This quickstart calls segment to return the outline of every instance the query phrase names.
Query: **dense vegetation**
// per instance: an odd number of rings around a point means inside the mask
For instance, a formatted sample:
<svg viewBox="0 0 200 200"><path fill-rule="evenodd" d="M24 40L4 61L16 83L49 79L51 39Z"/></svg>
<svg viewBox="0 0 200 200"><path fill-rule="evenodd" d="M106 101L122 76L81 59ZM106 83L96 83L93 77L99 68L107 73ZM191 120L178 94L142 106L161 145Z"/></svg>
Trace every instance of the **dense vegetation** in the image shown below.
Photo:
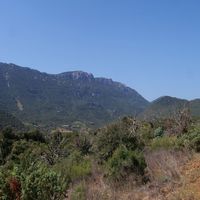
<svg viewBox="0 0 200 200"><path fill-rule="evenodd" d="M1 147L0 156L1 165L0 172L0 193L1 199L42 199L63 199L66 195L68 186L70 182L83 178L90 174L91 166L90 160L85 157L85 148L80 145L76 145L76 142L80 140L78 133L64 134L57 132L52 133L49 137L47 137L38 131L33 131L26 133L19 133L13 132L11 128L7 128L1 132L0 147Z"/></svg>
<svg viewBox="0 0 200 200"><path fill-rule="evenodd" d="M192 155L192 152L200 152L200 122L190 117L187 108L178 113L175 118L159 120L152 122L136 120L130 117L125 117L117 122L94 131L76 132L68 132L53 131L50 133L41 132L37 130L25 131L17 131L11 128L6 128L0 132L0 198L6 200L15 200L48 199L61 200L67 198L75 200L78 199L111 199L108 192L102 191L99 193L91 191L97 180L97 185L102 181L111 188L118 188L129 183L134 183L138 186L146 185L157 180L156 184L163 184L170 181L178 176L174 168L166 167L167 163L162 164L162 155L168 156L183 155L182 152ZM163 171L162 171L154 173L153 166L159 165ZM130 186L133 189L137 186ZM160 160L155 160L160 156Z"/></svg>
<svg viewBox="0 0 200 200"><path fill-rule="evenodd" d="M24 127L23 123L15 117L12 115L4 111L0 110L0 130L8 126L10 126L14 128L15 129L23 129Z"/></svg>

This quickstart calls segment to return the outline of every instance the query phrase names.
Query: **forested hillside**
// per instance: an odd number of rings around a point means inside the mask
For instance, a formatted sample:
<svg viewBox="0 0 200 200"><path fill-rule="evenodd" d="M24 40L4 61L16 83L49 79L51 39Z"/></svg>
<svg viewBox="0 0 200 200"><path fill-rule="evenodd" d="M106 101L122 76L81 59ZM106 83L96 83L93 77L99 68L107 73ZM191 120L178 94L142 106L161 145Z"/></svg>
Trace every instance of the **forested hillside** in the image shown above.
<svg viewBox="0 0 200 200"><path fill-rule="evenodd" d="M96 78L91 74L79 71L62 73L55 75L51 75L27 68L20 67L13 64L8 64L0 63L0 86L1 90L0 99L0 107L13 114L23 121L39 125L67 125L76 121L80 121L88 125L91 125L95 127L102 125L117 119L122 116L129 115L136 115L144 110L149 103L140 95L134 90L120 83L112 81L111 79L100 78Z"/></svg>
<svg viewBox="0 0 200 200"><path fill-rule="evenodd" d="M160 118L167 118L173 116L177 111L182 109L185 108L189 109L191 116L194 117L199 118L200 116L200 99L196 99L191 101L186 100L168 96L164 96L157 99L150 103L144 111L145 112L140 113L139 116L141 118L150 120L154 120L155 118L159 119Z"/></svg>
<svg viewBox="0 0 200 200"><path fill-rule="evenodd" d="M22 122L12 115L4 111L0 110L0 130L6 127L11 127L17 130L20 130L24 128L24 124Z"/></svg>

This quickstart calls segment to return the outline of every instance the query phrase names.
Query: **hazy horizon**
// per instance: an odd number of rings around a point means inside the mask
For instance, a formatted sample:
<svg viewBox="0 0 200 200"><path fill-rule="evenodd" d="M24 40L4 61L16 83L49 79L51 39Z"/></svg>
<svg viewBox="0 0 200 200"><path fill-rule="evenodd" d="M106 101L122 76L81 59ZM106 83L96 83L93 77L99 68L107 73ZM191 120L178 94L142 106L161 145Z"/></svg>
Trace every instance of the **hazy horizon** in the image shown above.
<svg viewBox="0 0 200 200"><path fill-rule="evenodd" d="M7 0L0 1L1 10L0 17L0 22L2 29L0 33L0 62L13 63L23 67L27 67L48 73L58 73L79 70L94 74L95 77L100 77L111 78L115 81L121 82L134 89L149 101L151 101L161 96L172 96L189 100L199 98L199 90L200 80L198 76L200 72L200 62L199 58L200 50L200 27L199 23L200 15L199 10L200 2L196 0L188 1L177 0L161 1L155 0L151 1L143 0L139 1L129 0L125 1L117 0L105 1L93 0L73 0L56 2L52 0L38 1L40 0L29 1L21 0L17 1Z"/></svg>

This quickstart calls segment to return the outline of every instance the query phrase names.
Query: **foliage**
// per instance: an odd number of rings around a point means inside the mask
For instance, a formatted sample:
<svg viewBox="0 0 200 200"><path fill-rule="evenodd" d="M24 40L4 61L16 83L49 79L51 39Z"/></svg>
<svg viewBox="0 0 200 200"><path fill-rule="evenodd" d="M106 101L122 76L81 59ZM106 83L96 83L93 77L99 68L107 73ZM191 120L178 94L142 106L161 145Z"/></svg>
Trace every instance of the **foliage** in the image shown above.
<svg viewBox="0 0 200 200"><path fill-rule="evenodd" d="M0 160L2 164L6 162L6 158L10 153L12 149L12 146L15 140L19 139L17 135L13 133L12 129L11 128L7 128L3 130L0 136Z"/></svg>
<svg viewBox="0 0 200 200"><path fill-rule="evenodd" d="M143 121L140 121L139 126L137 131L140 138L141 142L142 143L146 146L149 145L149 144L154 137L154 124L152 123L147 122Z"/></svg>
<svg viewBox="0 0 200 200"><path fill-rule="evenodd" d="M64 181L61 176L52 170L39 163L33 163L26 169L19 165L15 166L11 172L8 171L5 177L5 173L1 172L4 170L1 170L0 177L1 182L0 183L0 190L2 194L2 199L14 199L13 197L17 198L17 196L20 196L20 199L25 200L33 200L38 199L36 200L51 199L56 199L54 200L64 199L65 193L67 187L67 183L65 179ZM17 190L12 187L16 188L16 186L14 187L13 184L18 184Z"/></svg>
<svg viewBox="0 0 200 200"><path fill-rule="evenodd" d="M83 157L80 152L76 151L75 151L69 155L70 156L66 158L60 162L55 165L54 168L57 171L61 172L62 175L68 177L69 180L72 181L83 179L91 174L91 168L92 168L90 159L86 157Z"/></svg>
<svg viewBox="0 0 200 200"><path fill-rule="evenodd" d="M176 137L176 136L164 136L162 137L158 137L153 139L150 145L150 149L152 150L161 149L167 149L172 148L172 150L175 146L177 138Z"/></svg>
<svg viewBox="0 0 200 200"><path fill-rule="evenodd" d="M108 161L107 164L108 174L110 177L115 179L118 180L122 178L124 178L132 173L134 173L140 175L144 175L144 171L146 167L146 164L142 153L141 152L128 150L125 146L119 146L115 151L112 156Z"/></svg>
<svg viewBox="0 0 200 200"><path fill-rule="evenodd" d="M69 154L67 147L68 139L68 138L64 133L58 132L54 132L49 136L48 141L46 148L43 153L43 157L47 164L52 165L53 165L61 159L68 156Z"/></svg>
<svg viewBox="0 0 200 200"><path fill-rule="evenodd" d="M142 149L144 145L137 131L138 131L138 125L136 120L127 117L116 123L109 125L105 128L99 130L96 135L96 139L94 145L94 151L97 153L98 157L101 161L105 161L109 159L112 155L115 150L121 145L124 145L126 148L131 150Z"/></svg>
<svg viewBox="0 0 200 200"><path fill-rule="evenodd" d="M45 199L63 199L68 185L69 181L66 177L62 177L60 173L55 171L44 163L41 158L41 154L44 150L46 145L46 141L44 139L43 134L38 131L21 133L22 134L17 134L12 131L12 129L5 129L1 135L1 141L0 145L2 154L2 165L0 169L0 189L1 199L7 199L26 200L36 199L40 200Z"/></svg>
<svg viewBox="0 0 200 200"><path fill-rule="evenodd" d="M31 148L31 146L36 149L36 148L32 146L35 144L39 145L40 143L44 143L45 141L44 135L41 132L37 131L33 131L21 133L16 133L13 129L9 128L7 128L3 130L0 135L0 162L3 164L5 164L7 160L13 160L26 150L26 149Z"/></svg>
<svg viewBox="0 0 200 200"><path fill-rule="evenodd" d="M177 126L178 122L182 118L175 120L161 120L150 122L136 120L131 117L125 117L117 122L90 133L87 129L80 131L69 132L53 131L49 134L36 130L25 131L17 132L13 129L7 128L2 131L0 135L0 153L1 158L0 169L0 199L5 200L29 200L36 199L40 200L45 199L60 200L64 199L70 184L73 188L70 193L72 200L80 199L84 200L88 198L90 184L87 185L90 181L99 182L99 187L108 180L109 185L115 184L119 185L130 179L132 185L142 180L156 181L161 180L171 180L179 176L179 172L175 170L176 164L176 160L183 156L182 151L177 151L179 149L200 151L200 124L197 119L192 123L186 119L187 128L183 130L182 122ZM181 130L180 134L168 134L170 129L174 131L177 127ZM104 193L109 195L109 191L105 190Z"/></svg>
<svg viewBox="0 0 200 200"><path fill-rule="evenodd" d="M193 124L189 131L187 131L189 132L182 135L182 136L178 138L177 145L179 148L183 148L192 149L196 151L196 152L200 152L200 125L198 124Z"/></svg>
<svg viewBox="0 0 200 200"><path fill-rule="evenodd" d="M46 141L45 137L43 133L36 129L34 130L32 130L28 132L24 132L23 134L23 138L27 140L35 141L43 143L47 142Z"/></svg>
<svg viewBox="0 0 200 200"><path fill-rule="evenodd" d="M2 110L0 110L0 130L6 127L11 127L17 130L21 130L25 128L23 123L18 119L12 115Z"/></svg>
<svg viewBox="0 0 200 200"><path fill-rule="evenodd" d="M88 133L79 133L78 138L77 136L75 143L76 141L76 146L79 151L80 151L82 155L89 155L87 154L91 153L92 143L90 138L90 134Z"/></svg>
<svg viewBox="0 0 200 200"><path fill-rule="evenodd" d="M159 128L155 129L154 133L154 137L159 137L163 136L164 132L163 127L157 127Z"/></svg>

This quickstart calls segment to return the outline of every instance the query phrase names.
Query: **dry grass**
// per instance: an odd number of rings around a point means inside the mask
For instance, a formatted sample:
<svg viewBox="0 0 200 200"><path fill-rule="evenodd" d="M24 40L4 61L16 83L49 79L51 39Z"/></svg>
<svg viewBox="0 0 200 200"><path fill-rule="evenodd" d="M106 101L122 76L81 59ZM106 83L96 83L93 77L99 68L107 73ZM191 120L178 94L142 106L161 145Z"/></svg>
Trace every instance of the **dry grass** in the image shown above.
<svg viewBox="0 0 200 200"><path fill-rule="evenodd" d="M187 162L189 158L189 154L185 152L181 151L159 149L155 151L151 152L146 152L145 155L145 159L147 163L147 171L151 180L151 182L155 182L160 184L165 182L174 181L178 181L180 178L180 169L183 164Z"/></svg>
<svg viewBox="0 0 200 200"><path fill-rule="evenodd" d="M147 162L148 168L148 172L151 176L151 180L148 184L144 185L137 185L131 177L128 181L124 181L117 185L113 183L109 182L105 179L101 170L94 166L93 173L89 179L85 180L84 185L86 193L86 199L89 200L199 200L200 198L200 154L195 154L192 158L186 153L178 151L162 150L158 150L158 151L146 153L145 155ZM70 189L73 190L74 186Z"/></svg>
<svg viewBox="0 0 200 200"><path fill-rule="evenodd" d="M199 200L200 198L200 156L199 154L195 154L193 158L185 165L182 167L181 172L181 185L175 189L173 193L171 193L168 197L169 200Z"/></svg>

